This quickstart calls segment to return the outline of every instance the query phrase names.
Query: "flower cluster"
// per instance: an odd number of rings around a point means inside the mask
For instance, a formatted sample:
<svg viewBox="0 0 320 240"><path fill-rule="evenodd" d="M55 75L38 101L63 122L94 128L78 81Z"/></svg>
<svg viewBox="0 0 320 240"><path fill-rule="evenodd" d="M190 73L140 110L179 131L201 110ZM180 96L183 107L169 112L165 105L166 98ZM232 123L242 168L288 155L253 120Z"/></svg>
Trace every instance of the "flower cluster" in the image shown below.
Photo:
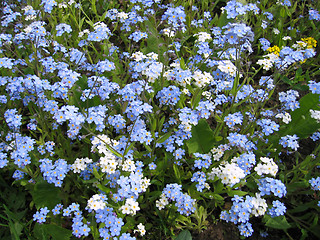
<svg viewBox="0 0 320 240"><path fill-rule="evenodd" d="M175 205L179 213L188 216L194 212L195 210L195 200L191 198L188 194L184 193L182 193L182 186L175 183L176 184L167 184L165 188L163 189L160 200L157 200L157 206L160 210L169 203L170 200L176 202Z"/></svg>
<svg viewBox="0 0 320 240"><path fill-rule="evenodd" d="M41 163L39 167L43 175L43 178L49 183L53 183L57 187L61 187L64 179L66 175L70 169L70 167L64 159L59 159L52 163L52 160L46 158L44 159L40 159L39 162Z"/></svg>
<svg viewBox="0 0 320 240"><path fill-rule="evenodd" d="M41 224L49 218L50 224L63 225L65 220L75 237L86 237L92 234L93 238L112 239L135 239L138 235L145 236L151 227L144 222L161 217L164 229L180 228L180 220L201 216L204 211L216 213L224 208L219 218L237 225L241 235L247 237L251 236L254 228L249 221L251 217L271 216L271 221L285 213L286 205L277 199L290 195L292 191L285 186L282 171L288 166L280 160L283 149L291 152L299 150L299 141L308 136L316 142L320 139L319 126L320 116L317 103L320 85L315 76L318 72L316 55L317 41L313 32L304 37L305 31L295 25L308 21L316 30L320 17L312 2L308 3L307 10L288 30L281 19L275 29L274 18L279 17L278 10L281 18L299 8L288 0L278 1L276 5L259 2L245 4L234 0L223 2L224 8L219 2L201 10L199 1L190 4L155 0L131 0L119 5L111 1L106 10L103 1L71 1L42 0L37 4L20 0L13 4L9 1L1 2L0 65L0 91L1 116L0 171L13 173L13 178L33 191L32 197L37 198L38 184L50 186L60 193L55 197L61 200L50 199L48 205L32 199L37 209L32 219ZM295 127L305 115L298 116L305 108L308 118L307 127ZM319 178L310 178L311 189L319 191ZM316 99L304 104L305 95ZM306 158L311 161L318 157L316 153ZM56 205L50 212L48 208L54 200ZM306 74L306 64L311 67ZM62 201L67 207L57 203ZM206 224L206 218L201 223Z"/></svg>

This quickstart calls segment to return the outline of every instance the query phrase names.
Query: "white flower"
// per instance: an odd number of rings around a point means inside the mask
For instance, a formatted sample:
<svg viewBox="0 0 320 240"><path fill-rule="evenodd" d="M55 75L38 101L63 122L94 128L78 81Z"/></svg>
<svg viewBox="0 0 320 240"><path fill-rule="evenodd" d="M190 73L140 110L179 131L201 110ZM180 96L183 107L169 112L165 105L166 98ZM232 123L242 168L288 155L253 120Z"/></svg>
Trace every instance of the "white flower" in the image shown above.
<svg viewBox="0 0 320 240"><path fill-rule="evenodd" d="M234 77L236 76L237 70L236 66L229 60L222 60L224 61L219 61L218 65L218 69L223 72L226 73L227 73Z"/></svg>
<svg viewBox="0 0 320 240"><path fill-rule="evenodd" d="M117 17L124 20L128 18L129 15L127 13L123 12L119 12L117 15Z"/></svg>
<svg viewBox="0 0 320 240"><path fill-rule="evenodd" d="M317 120L318 123L320 123L320 111L316 110L310 109L311 117L312 118L316 120Z"/></svg>
<svg viewBox="0 0 320 240"><path fill-rule="evenodd" d="M214 180L215 175L216 176L221 179L221 182L226 185L232 186L235 184L239 183L241 179L245 178L245 174L243 170L235 163L227 163L224 165L219 166L219 168L213 168L211 173L208 174L208 179L210 180Z"/></svg>
<svg viewBox="0 0 320 240"><path fill-rule="evenodd" d="M196 34L194 34L194 36L198 36L198 41L201 42L205 42L206 40L210 40L212 39L210 34L209 34L206 32L200 32Z"/></svg>
<svg viewBox="0 0 320 240"><path fill-rule="evenodd" d="M104 199L100 194L96 194L94 195L88 200L87 207L92 210L96 210L95 211L100 209L104 209L105 207L106 206L104 201L102 200Z"/></svg>
<svg viewBox="0 0 320 240"><path fill-rule="evenodd" d="M257 65L258 64L263 66L263 69L268 70L273 66L273 64L278 57L276 54L272 53L268 54L263 56L266 58L262 59L260 59L257 61Z"/></svg>
<svg viewBox="0 0 320 240"><path fill-rule="evenodd" d="M190 96L190 92L187 88L183 88L182 91L184 94Z"/></svg>
<svg viewBox="0 0 320 240"><path fill-rule="evenodd" d="M139 223L137 226L138 230L134 230L134 234L135 232L139 232L141 236L144 236L146 232L145 227L142 223Z"/></svg>
<svg viewBox="0 0 320 240"><path fill-rule="evenodd" d="M74 173L80 173L80 172L85 170L87 166L87 164L92 162L92 160L88 158L77 158L73 164L72 164L71 168L72 168Z"/></svg>
<svg viewBox="0 0 320 240"><path fill-rule="evenodd" d="M107 151L103 153L106 155L100 158L100 163L101 171L104 172L111 174L114 173L118 164L118 160L117 159L111 152Z"/></svg>
<svg viewBox="0 0 320 240"><path fill-rule="evenodd" d="M93 27L94 27L95 30L99 30L98 29L101 28L100 30L105 29L107 29L108 28L106 24L103 22L96 22Z"/></svg>
<svg viewBox="0 0 320 240"><path fill-rule="evenodd" d="M278 165L274 162L272 158L262 157L260 159L262 163L258 163L256 167L254 169L257 173L258 175L269 174L273 176L275 176L277 174L278 170Z"/></svg>
<svg viewBox="0 0 320 240"><path fill-rule="evenodd" d="M156 201L156 206L159 210L163 210L161 209L165 208L165 206L169 204L168 200L163 192L160 196L160 199Z"/></svg>
<svg viewBox="0 0 320 240"><path fill-rule="evenodd" d="M274 28L273 29L274 34L278 35L280 32L278 29Z"/></svg>
<svg viewBox="0 0 320 240"><path fill-rule="evenodd" d="M280 113L275 116L277 118L282 118L282 121L287 124L290 122L291 122L291 116L290 114L286 112L287 113Z"/></svg>
<svg viewBox="0 0 320 240"><path fill-rule="evenodd" d="M253 207L252 210L252 214L256 216L256 217L264 215L266 211L268 206L265 199L261 198L260 195L261 194L256 193L256 197L253 197L252 200Z"/></svg>
<svg viewBox="0 0 320 240"><path fill-rule="evenodd" d="M176 32L172 30L168 29L170 28L166 28L162 30L163 34L169 37L174 37Z"/></svg>
<svg viewBox="0 0 320 240"><path fill-rule="evenodd" d="M290 40L293 39L289 36L285 36L281 39L286 40Z"/></svg>
<svg viewBox="0 0 320 240"><path fill-rule="evenodd" d="M87 29L84 30L80 32L79 31L78 37L80 37L80 38L84 36L85 34L89 34L91 32Z"/></svg>
<svg viewBox="0 0 320 240"><path fill-rule="evenodd" d="M213 81L213 77L209 74L211 73L206 72L202 73L200 70L194 72L193 76L192 76L195 81L196 86L201 87L199 88L204 87L207 85L210 84L211 81Z"/></svg>
<svg viewBox="0 0 320 240"><path fill-rule="evenodd" d="M68 7L66 3L59 3L58 6L60 8L67 8Z"/></svg>
<svg viewBox="0 0 320 240"><path fill-rule="evenodd" d="M136 61L141 61L141 60L146 58L146 57L142 52L138 51L138 52L133 53L131 57L132 58Z"/></svg>
<svg viewBox="0 0 320 240"><path fill-rule="evenodd" d="M126 159L122 164L122 170L125 171L130 172L134 172L136 168L136 167L133 161L129 159Z"/></svg>
<svg viewBox="0 0 320 240"><path fill-rule="evenodd" d="M33 10L33 7L30 5L28 5L26 6L20 10L26 11Z"/></svg>
<svg viewBox="0 0 320 240"><path fill-rule="evenodd" d="M219 146L216 148L212 148L211 151L212 158L216 161L219 161L224 154L224 150L223 147Z"/></svg>
<svg viewBox="0 0 320 240"><path fill-rule="evenodd" d="M151 185L150 180L151 179L147 179L146 177L142 179L141 179L140 183L141 185L141 189L144 193L145 192L147 188Z"/></svg>
<svg viewBox="0 0 320 240"><path fill-rule="evenodd" d="M138 210L139 212L140 208L138 202L137 203L134 199L130 198L127 198L126 201L125 205L123 205L120 209L124 215L125 214L135 215Z"/></svg>
<svg viewBox="0 0 320 240"><path fill-rule="evenodd" d="M154 53L155 52L151 52L146 55L146 56L151 59L157 61L158 59L158 54Z"/></svg>

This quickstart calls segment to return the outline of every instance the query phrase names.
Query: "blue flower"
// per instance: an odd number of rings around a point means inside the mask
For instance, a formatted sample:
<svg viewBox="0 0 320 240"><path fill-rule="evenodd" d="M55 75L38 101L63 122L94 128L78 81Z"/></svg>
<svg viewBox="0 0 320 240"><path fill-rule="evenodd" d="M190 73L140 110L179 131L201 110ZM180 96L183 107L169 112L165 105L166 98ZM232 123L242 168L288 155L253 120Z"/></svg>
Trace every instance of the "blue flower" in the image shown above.
<svg viewBox="0 0 320 240"><path fill-rule="evenodd" d="M56 205L52 210L53 215L56 215L61 213L59 212L63 209L63 205L59 203L59 204Z"/></svg>
<svg viewBox="0 0 320 240"><path fill-rule="evenodd" d="M309 180L310 185L311 183L311 188L314 190L318 190L319 192L320 188L320 177L316 177L318 178L313 178Z"/></svg>
<svg viewBox="0 0 320 240"><path fill-rule="evenodd" d="M247 237L251 236L253 232L252 224L248 222L244 223L243 223L238 226L238 227L240 234L241 235Z"/></svg>
<svg viewBox="0 0 320 240"><path fill-rule="evenodd" d="M310 90L313 94L320 94L320 82L310 81L309 81L308 85Z"/></svg>
<svg viewBox="0 0 320 240"><path fill-rule="evenodd" d="M95 29L94 31L89 33L87 39L88 41L92 41L99 42L109 38L111 34L111 32L108 27L103 23L99 22L95 24L94 29Z"/></svg>
<svg viewBox="0 0 320 240"><path fill-rule="evenodd" d="M156 96L160 101L161 104L166 105L174 105L179 101L181 93L180 89L177 87L172 85L164 88L158 92Z"/></svg>
<svg viewBox="0 0 320 240"><path fill-rule="evenodd" d="M296 151L298 149L299 145L298 141L296 141L300 138L295 134L293 135L287 135L283 137L282 136L279 142L282 146L286 148L288 147Z"/></svg>
<svg viewBox="0 0 320 240"><path fill-rule="evenodd" d="M115 69L115 64L112 62L106 59L107 60L101 61L100 61L96 64L96 68L98 72L102 74L103 73L106 71L110 71Z"/></svg>
<svg viewBox="0 0 320 240"><path fill-rule="evenodd" d="M227 138L231 146L236 146L242 148L243 148L249 151L253 149L255 149L255 145L250 141L247 139L246 135L244 135L236 133L230 133L228 137Z"/></svg>
<svg viewBox="0 0 320 240"><path fill-rule="evenodd" d="M284 108L287 110L291 110L293 111L298 108L300 107L299 102L297 100L298 95L299 97L299 93L297 91L293 90L289 90L286 92L280 92L279 95L279 99L282 104L284 104Z"/></svg>
<svg viewBox="0 0 320 240"><path fill-rule="evenodd" d="M22 121L22 115L16 114L19 112L15 109L8 109L4 114L5 119L8 125L11 129L15 129L19 128L22 124L21 119Z"/></svg>
<svg viewBox="0 0 320 240"><path fill-rule="evenodd" d="M272 203L273 207L269 209L268 213L271 217L275 217L283 215L286 212L286 208L284 204L278 200L274 201Z"/></svg>
<svg viewBox="0 0 320 240"><path fill-rule="evenodd" d="M133 32L132 34L130 34L128 38L134 40L132 41L138 42L142 39L144 39L142 38L146 39L148 38L148 34L144 32L138 31Z"/></svg>
<svg viewBox="0 0 320 240"><path fill-rule="evenodd" d="M267 136L268 136L274 132L274 131L278 131L280 126L276 123L273 121L269 119L260 119L258 120L257 121L257 125L261 126L262 130L263 133Z"/></svg>
<svg viewBox="0 0 320 240"><path fill-rule="evenodd" d="M315 20L320 21L320 15L318 11L314 9L310 9L309 12L309 20Z"/></svg>
<svg viewBox="0 0 320 240"><path fill-rule="evenodd" d="M258 187L259 191L261 191L261 196L268 195L269 195L272 193L276 196L281 198L282 197L286 195L286 186L279 180L267 177L259 180Z"/></svg>
<svg viewBox="0 0 320 240"><path fill-rule="evenodd" d="M249 153L244 153L240 155L237 159L237 163L239 167L243 170L246 175L250 174L250 171L256 162L255 158L255 154L252 152L247 152Z"/></svg>
<svg viewBox="0 0 320 240"><path fill-rule="evenodd" d="M155 170L157 166L156 165L153 161L152 163L151 163L148 165L150 170Z"/></svg>
<svg viewBox="0 0 320 240"><path fill-rule="evenodd" d="M10 69L12 69L12 68L14 64L14 59L6 58L8 57L2 57L4 58L0 58L0 68L2 67Z"/></svg>
<svg viewBox="0 0 320 240"><path fill-rule="evenodd" d="M192 182L198 182L197 186L196 184L197 191L202 192L205 187L206 177L205 173L200 171L194 173L191 179Z"/></svg>
<svg viewBox="0 0 320 240"><path fill-rule="evenodd" d="M52 13L51 12L53 8L53 7L57 5L57 1L53 0L42 0L41 3L41 5L44 5L44 11L48 13Z"/></svg>
<svg viewBox="0 0 320 240"><path fill-rule="evenodd" d="M162 16L162 19L160 20L167 20L168 22L168 24L170 24L174 30L182 30L184 33L185 29L186 15L182 6L181 6L174 8L170 7L166 10Z"/></svg>
<svg viewBox="0 0 320 240"><path fill-rule="evenodd" d="M259 40L262 46L262 48L264 51L268 51L267 50L270 46L271 45L269 41L268 40L264 38L260 38Z"/></svg>
<svg viewBox="0 0 320 240"><path fill-rule="evenodd" d="M40 208L39 211L36 212L33 216L33 220L36 221L41 224L42 222L43 224L46 220L47 215L49 212L48 208L46 207L42 208Z"/></svg>
<svg viewBox="0 0 320 240"><path fill-rule="evenodd" d="M7 154L2 152L0 152L0 168L4 168L7 164L8 162L7 158Z"/></svg>
<svg viewBox="0 0 320 240"><path fill-rule="evenodd" d="M60 187L62 186L62 182L70 168L66 161L62 159L59 159L52 164L52 161L46 158L45 159L41 159L38 161L42 164L39 165L40 169L43 174L43 178L49 183L54 183L56 187Z"/></svg>
<svg viewBox="0 0 320 240"><path fill-rule="evenodd" d="M72 31L72 29L70 25L63 23L61 23L57 25L56 26L57 33L56 36L62 36L63 33L68 32L66 33L71 33Z"/></svg>
<svg viewBox="0 0 320 240"><path fill-rule="evenodd" d="M15 170L15 172L14 172L12 177L17 180L19 180L23 179L26 174L26 173L19 170Z"/></svg>
<svg viewBox="0 0 320 240"><path fill-rule="evenodd" d="M226 116L225 115L224 121L228 127L232 128L233 127L237 124L241 124L243 120L243 114L242 116L241 112L237 112L232 114L231 113Z"/></svg>
<svg viewBox="0 0 320 240"><path fill-rule="evenodd" d="M284 1L280 2L280 4L286 6L291 7L292 5L290 1L291 0L282 0Z"/></svg>

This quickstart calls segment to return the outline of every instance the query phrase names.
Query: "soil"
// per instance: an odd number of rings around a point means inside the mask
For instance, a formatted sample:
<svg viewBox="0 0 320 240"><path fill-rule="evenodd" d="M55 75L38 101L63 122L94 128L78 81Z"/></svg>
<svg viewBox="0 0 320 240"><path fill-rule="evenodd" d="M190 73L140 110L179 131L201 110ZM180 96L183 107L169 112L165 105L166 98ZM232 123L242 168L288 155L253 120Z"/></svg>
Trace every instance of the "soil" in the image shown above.
<svg viewBox="0 0 320 240"><path fill-rule="evenodd" d="M219 222L216 224L209 225L207 229L202 232L197 236L193 237L193 240L235 240L240 239L238 228L233 224L223 222Z"/></svg>

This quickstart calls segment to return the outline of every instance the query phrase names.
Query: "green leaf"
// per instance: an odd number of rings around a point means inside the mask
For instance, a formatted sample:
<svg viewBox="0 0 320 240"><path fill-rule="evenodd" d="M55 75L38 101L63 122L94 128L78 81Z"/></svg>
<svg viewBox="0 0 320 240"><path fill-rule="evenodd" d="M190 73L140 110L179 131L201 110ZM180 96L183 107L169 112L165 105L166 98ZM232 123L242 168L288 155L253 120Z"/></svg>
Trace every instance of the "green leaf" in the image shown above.
<svg viewBox="0 0 320 240"><path fill-rule="evenodd" d="M72 234L73 233L69 230L56 225L50 224L36 224L34 229L34 233L37 238L40 239L50 239L49 235L50 237L51 235L51 239L56 240L68 240L71 238Z"/></svg>
<svg viewBox="0 0 320 240"><path fill-rule="evenodd" d="M172 134L171 130L170 132L168 132L163 135L156 140L156 143L162 143L168 139Z"/></svg>
<svg viewBox="0 0 320 240"><path fill-rule="evenodd" d="M179 184L180 182L181 184L181 176L177 165L174 164L173 167L174 173L176 178Z"/></svg>
<svg viewBox="0 0 320 240"><path fill-rule="evenodd" d="M107 187L102 185L103 184L98 184L97 187L102 191L105 193L109 193L111 190L111 189Z"/></svg>
<svg viewBox="0 0 320 240"><path fill-rule="evenodd" d="M61 202L61 199L59 195L60 191L59 188L56 187L52 184L50 184L46 182L38 182L35 186L33 192L32 191L33 200L37 208L43 207L47 207L50 209L54 208L55 205Z"/></svg>
<svg viewBox="0 0 320 240"><path fill-rule="evenodd" d="M189 153L193 153L197 152L202 153L207 153L213 148L215 140L213 133L209 125L205 119L200 119L197 125L192 127L192 136L186 143L188 147Z"/></svg>
<svg viewBox="0 0 320 240"><path fill-rule="evenodd" d="M203 193L204 197L211 199L213 199L217 201L224 201L224 197L221 196L221 195L213 193L204 193L204 195Z"/></svg>
<svg viewBox="0 0 320 240"><path fill-rule="evenodd" d="M102 176L99 174L96 168L93 168L93 172L92 172L95 178L97 179L101 179Z"/></svg>
<svg viewBox="0 0 320 240"><path fill-rule="evenodd" d="M316 236L317 236L318 239L320 239L320 232L319 225L315 225L310 227L310 231Z"/></svg>
<svg viewBox="0 0 320 240"><path fill-rule="evenodd" d="M187 68L185 62L183 58L180 58L180 65L181 69L186 70Z"/></svg>
<svg viewBox="0 0 320 240"><path fill-rule="evenodd" d="M191 233L187 230L183 230L177 237L175 240L192 240L192 238Z"/></svg>
<svg viewBox="0 0 320 240"><path fill-rule="evenodd" d="M21 230L22 232L23 226L18 222L13 223L10 219L9 224L10 231L12 235L12 236L15 240L19 240L21 238L19 237L21 234Z"/></svg>
<svg viewBox="0 0 320 240"><path fill-rule="evenodd" d="M319 94L314 94L310 93L301 98L299 102L301 107L297 109L291 113L291 115L292 121L286 126L287 127L278 133L282 136L295 134L299 137L302 138L306 138L310 136L315 131L320 128L320 123L317 123L316 119L311 118L310 109L316 110L320 110L320 107L318 106L319 102Z"/></svg>
<svg viewBox="0 0 320 240"><path fill-rule="evenodd" d="M236 195L240 196L244 196L248 193L243 191L237 190L230 190L232 191L228 191L228 195L231 196L235 196Z"/></svg>
<svg viewBox="0 0 320 240"><path fill-rule="evenodd" d="M201 92L202 94L202 90L198 88L193 94L193 96L191 100L191 104L194 109L196 106L198 106L199 103L202 97Z"/></svg>
<svg viewBox="0 0 320 240"><path fill-rule="evenodd" d="M142 52L145 54L152 52L157 53L159 56L161 63L163 60L163 54L161 54L165 51L166 47L165 48L163 39L159 36L159 31L153 26L157 25L150 19L146 21L145 21L147 33L148 33L147 46L148 47L144 48Z"/></svg>
<svg viewBox="0 0 320 240"><path fill-rule="evenodd" d="M265 223L266 226L272 228L276 229L280 229L284 230L290 228L291 226L286 219L286 217L284 216L272 217L266 214L263 219L264 219Z"/></svg>
<svg viewBox="0 0 320 240"><path fill-rule="evenodd" d="M5 208L5 211L4 211L8 217L8 218L18 222L19 221L21 220L27 211L27 209L23 210L25 211L19 212L14 212L10 211L8 207L7 206L3 204L2 206Z"/></svg>

